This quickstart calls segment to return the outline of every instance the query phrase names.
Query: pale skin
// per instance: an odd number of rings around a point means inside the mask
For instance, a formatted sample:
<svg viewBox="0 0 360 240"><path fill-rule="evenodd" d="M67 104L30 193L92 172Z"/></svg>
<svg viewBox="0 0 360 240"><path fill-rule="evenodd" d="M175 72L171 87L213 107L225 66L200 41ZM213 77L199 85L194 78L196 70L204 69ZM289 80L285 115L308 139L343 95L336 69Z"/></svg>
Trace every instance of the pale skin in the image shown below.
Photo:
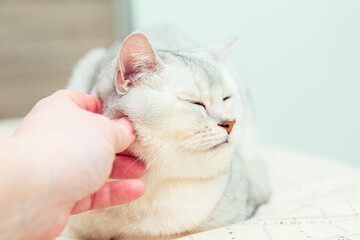
<svg viewBox="0 0 360 240"><path fill-rule="evenodd" d="M13 136L0 136L0 239L52 239L60 234L64 228L71 214L75 214L90 210L118 205L137 199L145 192L145 186L138 178L144 174L145 166L128 154L126 150L136 138L133 127L127 118L112 121L101 115L102 104L98 98L72 90L61 90L51 96L39 101L21 123ZM108 177L121 180L105 183Z"/></svg>

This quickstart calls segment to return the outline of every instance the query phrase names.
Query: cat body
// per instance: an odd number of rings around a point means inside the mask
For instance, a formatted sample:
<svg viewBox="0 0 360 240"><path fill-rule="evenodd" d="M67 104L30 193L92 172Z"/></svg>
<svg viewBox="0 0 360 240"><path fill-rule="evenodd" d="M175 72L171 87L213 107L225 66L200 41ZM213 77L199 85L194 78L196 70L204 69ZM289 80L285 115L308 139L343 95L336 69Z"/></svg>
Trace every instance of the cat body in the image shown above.
<svg viewBox="0 0 360 240"><path fill-rule="evenodd" d="M191 48L191 42L182 39L176 32L165 31L148 33L153 46L144 33L134 33L125 40L119 53L120 46L116 45L108 50L99 49L91 53L81 61L69 85L78 86L80 90L89 89L94 85L93 92L101 98L104 104L103 114L111 119L127 116L133 123L138 137L129 150L147 164L146 175L141 180L147 185L146 193L139 199L129 203L105 209L96 210L73 216L63 234L63 238L79 239L169 239L241 221L251 216L258 205L268 200L269 191L265 172L261 163L257 158L253 144L251 124L251 109L245 89L237 75L223 58L234 41L230 41L207 48ZM81 87L74 83L82 81L86 85ZM83 74L91 69L92 74ZM92 75L84 80L83 75Z"/></svg>

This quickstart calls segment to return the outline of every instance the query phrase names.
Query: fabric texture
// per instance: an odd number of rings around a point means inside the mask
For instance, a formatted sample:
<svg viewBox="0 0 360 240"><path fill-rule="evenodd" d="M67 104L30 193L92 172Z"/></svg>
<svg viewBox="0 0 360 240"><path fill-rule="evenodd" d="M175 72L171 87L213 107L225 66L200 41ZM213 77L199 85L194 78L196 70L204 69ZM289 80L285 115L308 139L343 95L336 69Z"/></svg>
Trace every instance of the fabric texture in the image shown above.
<svg viewBox="0 0 360 240"><path fill-rule="evenodd" d="M249 220L229 226L191 235L180 239L184 240L284 240L360 240L360 169L353 166L348 166L336 161L314 156L301 155L297 153L285 152L281 150L267 149L262 152L262 157L267 166L272 190L272 194L268 203L260 207L254 216Z"/></svg>

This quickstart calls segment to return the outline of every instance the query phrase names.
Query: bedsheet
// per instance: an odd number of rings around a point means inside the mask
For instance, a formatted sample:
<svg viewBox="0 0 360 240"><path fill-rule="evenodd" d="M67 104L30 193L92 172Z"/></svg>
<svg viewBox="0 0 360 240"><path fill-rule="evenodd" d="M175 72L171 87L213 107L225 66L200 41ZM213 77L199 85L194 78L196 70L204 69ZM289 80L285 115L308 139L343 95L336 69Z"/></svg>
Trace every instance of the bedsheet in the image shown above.
<svg viewBox="0 0 360 240"><path fill-rule="evenodd" d="M268 203L260 207L254 216L246 221L232 225L180 238L182 240L305 240L360 240L360 169L354 166L347 166L342 163L321 157L304 155L287 151L268 148L262 151L261 157L267 165L269 178L272 190L272 195Z"/></svg>

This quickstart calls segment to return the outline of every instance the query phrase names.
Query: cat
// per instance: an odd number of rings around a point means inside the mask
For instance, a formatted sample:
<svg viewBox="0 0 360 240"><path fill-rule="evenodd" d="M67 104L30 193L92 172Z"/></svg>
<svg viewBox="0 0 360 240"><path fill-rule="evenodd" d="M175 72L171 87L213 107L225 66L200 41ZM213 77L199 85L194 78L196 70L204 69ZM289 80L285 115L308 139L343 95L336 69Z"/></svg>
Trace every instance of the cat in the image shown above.
<svg viewBox="0 0 360 240"><path fill-rule="evenodd" d="M73 74L69 87L86 92L91 91L103 100L103 114L111 119L127 116L133 123L138 138L129 150L147 165L147 171L142 180L147 185L147 192L140 198L132 202L114 207L87 212L72 217L61 239L90 239L113 240L170 239L234 223L250 218L259 205L266 202L270 193L265 168L257 157L253 136L251 107L245 86L232 66L228 56L237 39L232 39L207 47L197 47L177 32L166 29L145 33L135 32L128 36L121 45L115 45L109 49L100 48L93 51L80 61Z"/></svg>

